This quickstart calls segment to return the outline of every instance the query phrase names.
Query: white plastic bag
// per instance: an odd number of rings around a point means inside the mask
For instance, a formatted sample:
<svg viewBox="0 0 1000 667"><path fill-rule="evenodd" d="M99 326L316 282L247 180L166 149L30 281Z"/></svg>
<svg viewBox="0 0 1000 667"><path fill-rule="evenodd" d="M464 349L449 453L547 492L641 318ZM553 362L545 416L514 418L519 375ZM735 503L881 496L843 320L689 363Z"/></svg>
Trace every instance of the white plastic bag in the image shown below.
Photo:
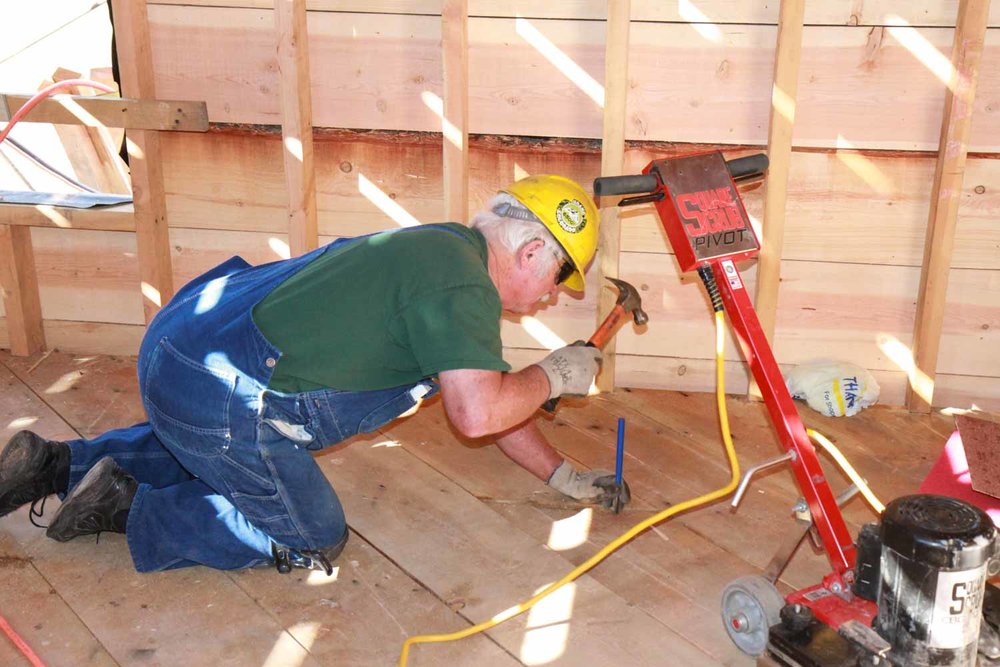
<svg viewBox="0 0 1000 667"><path fill-rule="evenodd" d="M789 391L795 399L805 400L811 408L827 416L851 416L877 402L880 391L879 385L869 371L853 364L833 361L817 361L797 366L786 374L785 380Z"/></svg>

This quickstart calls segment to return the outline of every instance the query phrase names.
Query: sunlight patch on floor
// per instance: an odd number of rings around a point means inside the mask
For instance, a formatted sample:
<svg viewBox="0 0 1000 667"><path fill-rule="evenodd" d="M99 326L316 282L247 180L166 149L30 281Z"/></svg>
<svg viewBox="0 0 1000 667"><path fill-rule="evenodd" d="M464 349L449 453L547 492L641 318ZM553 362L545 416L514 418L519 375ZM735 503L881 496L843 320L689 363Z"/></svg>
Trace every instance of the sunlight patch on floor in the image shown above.
<svg viewBox="0 0 1000 667"><path fill-rule="evenodd" d="M527 629L520 649L519 658L525 665L542 665L550 663L558 659L565 653L570 631L570 622L575 598L576 584L569 583L541 600L528 612Z"/></svg>
<svg viewBox="0 0 1000 667"><path fill-rule="evenodd" d="M593 517L593 510L588 507L571 516L553 522L550 531L547 546L554 551L566 551L584 544L588 539Z"/></svg>

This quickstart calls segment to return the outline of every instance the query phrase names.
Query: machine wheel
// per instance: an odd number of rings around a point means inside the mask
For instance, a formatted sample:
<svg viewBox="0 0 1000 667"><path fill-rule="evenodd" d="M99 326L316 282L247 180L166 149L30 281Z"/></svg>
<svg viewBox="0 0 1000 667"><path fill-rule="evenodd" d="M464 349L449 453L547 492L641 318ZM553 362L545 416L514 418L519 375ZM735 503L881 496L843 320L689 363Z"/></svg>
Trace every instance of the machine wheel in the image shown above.
<svg viewBox="0 0 1000 667"><path fill-rule="evenodd" d="M722 592L721 601L721 611L723 623L730 638L739 649L751 656L758 656L763 653L767 645L770 627L780 622L780 611L786 602L772 583L761 575L752 575L738 578L729 583Z"/></svg>

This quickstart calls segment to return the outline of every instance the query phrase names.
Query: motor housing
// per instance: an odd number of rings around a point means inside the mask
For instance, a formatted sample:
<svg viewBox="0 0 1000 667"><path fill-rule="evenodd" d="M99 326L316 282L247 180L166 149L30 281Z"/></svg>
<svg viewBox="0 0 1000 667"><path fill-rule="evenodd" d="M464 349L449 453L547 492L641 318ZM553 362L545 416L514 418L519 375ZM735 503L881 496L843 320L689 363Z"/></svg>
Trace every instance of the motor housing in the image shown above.
<svg viewBox="0 0 1000 667"><path fill-rule="evenodd" d="M916 667L975 667L984 593L989 566L996 554L996 528L987 513L963 501L945 496L920 494L897 498L885 508L879 530L881 545L877 599L878 611L874 629L893 646L889 656L892 663Z"/></svg>

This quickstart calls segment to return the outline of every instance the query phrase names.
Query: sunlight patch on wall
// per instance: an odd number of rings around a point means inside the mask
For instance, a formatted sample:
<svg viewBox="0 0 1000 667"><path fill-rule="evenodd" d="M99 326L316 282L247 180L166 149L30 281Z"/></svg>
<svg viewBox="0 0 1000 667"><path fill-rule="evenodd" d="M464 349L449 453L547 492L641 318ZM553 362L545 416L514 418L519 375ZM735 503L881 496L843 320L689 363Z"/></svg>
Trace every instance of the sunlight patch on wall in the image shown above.
<svg viewBox="0 0 1000 667"><path fill-rule="evenodd" d="M533 47L575 85L603 109L605 101L605 94L604 87L585 71L564 52L546 37L528 20L522 17L517 17L515 22L516 32L520 36Z"/></svg>
<svg viewBox="0 0 1000 667"><path fill-rule="evenodd" d="M419 226L421 222L397 203L387 194L363 175L359 173L358 178L358 191L366 198L401 227Z"/></svg>
<svg viewBox="0 0 1000 667"><path fill-rule="evenodd" d="M888 25L887 32L906 49L936 77L943 83L951 88L954 84L953 79L955 71L950 59L943 54L904 19L896 15L887 15L886 20Z"/></svg>
<svg viewBox="0 0 1000 667"><path fill-rule="evenodd" d="M896 338L888 334L879 334L877 338L877 345L895 365L906 373L911 389L926 402L930 404L932 400L934 388L934 380L916 366L911 349Z"/></svg>
<svg viewBox="0 0 1000 667"><path fill-rule="evenodd" d="M50 205L36 205L34 208L56 226L62 228L72 228L72 225L67 218L54 207Z"/></svg>
<svg viewBox="0 0 1000 667"><path fill-rule="evenodd" d="M79 120L81 124L85 126L103 128L104 124L81 106L78 102L67 95L53 95L50 99L64 108Z"/></svg>
<svg viewBox="0 0 1000 667"><path fill-rule="evenodd" d="M293 137L286 137L283 141L285 152L289 154L300 163L303 161L303 149L301 140Z"/></svg>
<svg viewBox="0 0 1000 667"><path fill-rule="evenodd" d="M141 284L141 292L145 298L158 307L162 305L160 291L144 281Z"/></svg>
<svg viewBox="0 0 1000 667"><path fill-rule="evenodd" d="M141 150L137 144L136 144L126 136L125 140L129 158L141 160L145 158L144 151Z"/></svg>
<svg viewBox="0 0 1000 667"><path fill-rule="evenodd" d="M843 152L855 148L843 135L837 135L837 150L835 154L837 158L875 191L881 194L893 194L896 190L890 180L880 168L871 160L860 153L850 152Z"/></svg>
<svg viewBox="0 0 1000 667"><path fill-rule="evenodd" d="M566 342L538 319L532 316L521 316L520 323L524 330L541 345L548 350L554 350L565 346Z"/></svg>
<svg viewBox="0 0 1000 667"><path fill-rule="evenodd" d="M421 94L421 98L425 105L440 119L442 126L442 132L445 139L460 150L464 150L463 137L461 130L445 117L443 101L439 96L430 91L425 90Z"/></svg>
<svg viewBox="0 0 1000 667"><path fill-rule="evenodd" d="M281 239L274 237L270 237L268 240L268 245L275 254L281 259L290 259L291 253L288 243Z"/></svg>
<svg viewBox="0 0 1000 667"><path fill-rule="evenodd" d="M681 18L690 24L689 26L696 31L704 38L714 43L721 43L723 39L722 31L715 23L689 0L678 0L678 12Z"/></svg>
<svg viewBox="0 0 1000 667"><path fill-rule="evenodd" d="M794 123L796 107L796 101L777 85L772 85L772 97L771 102L773 110L785 119L789 123Z"/></svg>

